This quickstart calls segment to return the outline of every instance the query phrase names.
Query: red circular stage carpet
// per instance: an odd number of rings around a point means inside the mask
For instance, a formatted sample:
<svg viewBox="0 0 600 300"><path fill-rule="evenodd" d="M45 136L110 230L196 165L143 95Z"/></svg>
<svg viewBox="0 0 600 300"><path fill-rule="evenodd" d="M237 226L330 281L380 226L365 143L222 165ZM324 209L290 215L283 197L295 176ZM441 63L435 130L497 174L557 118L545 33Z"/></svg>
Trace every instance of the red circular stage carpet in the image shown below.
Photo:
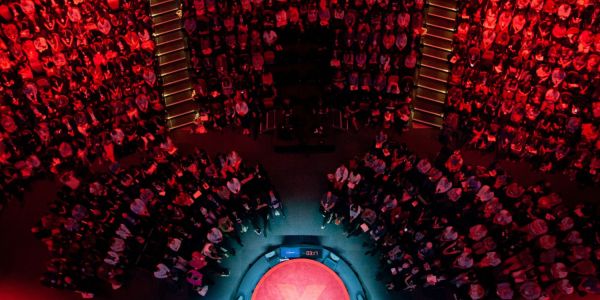
<svg viewBox="0 0 600 300"><path fill-rule="evenodd" d="M268 271L260 280L253 293L252 300L349 300L349 295L342 281L335 272L323 264L309 259L293 259L279 264Z"/></svg>

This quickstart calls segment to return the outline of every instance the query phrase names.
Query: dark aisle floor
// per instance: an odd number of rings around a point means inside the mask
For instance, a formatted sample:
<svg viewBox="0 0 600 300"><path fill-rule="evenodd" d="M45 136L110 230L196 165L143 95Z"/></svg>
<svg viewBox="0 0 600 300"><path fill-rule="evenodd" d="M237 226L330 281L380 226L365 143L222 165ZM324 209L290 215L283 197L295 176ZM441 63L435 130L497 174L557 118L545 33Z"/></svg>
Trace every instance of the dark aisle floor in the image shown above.
<svg viewBox="0 0 600 300"><path fill-rule="evenodd" d="M333 134L328 141L338 146L335 152L323 154L281 154L273 152L274 136L262 134L257 141L236 132L226 131L192 136L182 131L174 133L174 138L182 151L188 151L197 146L207 149L211 154L236 149L248 161L259 161L264 164L282 195L287 211L287 218L274 220L272 229L267 238L256 236L252 231L243 236L246 247L238 250L238 255L225 261L232 270L232 276L218 281L210 290L208 299L227 300L233 292L238 280L250 263L270 247L281 243L284 238L291 235L312 236L326 246L332 248L349 261L360 275L371 299L376 300L413 298L396 295L392 297L387 294L383 285L375 280L376 258L365 257L361 238L345 239L340 229L330 224L324 231L319 228L318 200L325 187L325 173L333 171L338 164L346 161L354 155L362 155L371 145L374 131L367 129L358 134L347 133ZM0 300L59 300L81 299L75 294L45 288L37 282L47 255L43 245L30 234L30 228L47 210L47 205L56 191L56 183L49 181L40 181L31 186L26 196L24 206L12 205L0 217ZM174 299L194 299L184 292L174 293L165 283L153 279L151 274L140 272L130 280L126 286L103 299L145 300ZM597 195L599 188L580 189L577 185L562 178L557 174L549 176L530 171L527 164L503 162L501 164L523 183L530 183L543 178L548 178L562 195L569 195L572 201L592 201L591 195ZM441 146L437 141L437 129L413 129L403 134L398 140L405 142L417 153L433 158ZM492 155L482 155L477 152L467 151L464 156L467 163L487 164L492 161ZM420 299L441 299L440 295L428 294L414 297Z"/></svg>

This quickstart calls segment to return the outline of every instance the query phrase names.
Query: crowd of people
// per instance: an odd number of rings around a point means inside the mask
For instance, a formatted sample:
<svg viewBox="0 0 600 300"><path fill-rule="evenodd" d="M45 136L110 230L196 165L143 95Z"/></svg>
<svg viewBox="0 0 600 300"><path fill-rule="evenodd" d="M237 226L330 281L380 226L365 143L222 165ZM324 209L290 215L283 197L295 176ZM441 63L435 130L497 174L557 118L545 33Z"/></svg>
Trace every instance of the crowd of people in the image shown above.
<svg viewBox="0 0 600 300"><path fill-rule="evenodd" d="M66 179L70 173L89 168L97 159L114 162L123 155L148 146L155 135L162 133L164 109L156 89L157 80L154 68L154 43L151 37L151 24L146 1L139 0L124 2L120 8L110 7L106 0L75 1L53 0L3 1L0 5L0 167L0 208L6 204L7 199L22 197L29 181L34 177L52 175Z"/></svg>
<svg viewBox="0 0 600 300"><path fill-rule="evenodd" d="M418 58L419 38L423 31L423 17L424 1L406 0L402 1L348 1L344 4L332 5L329 10L320 14L329 17L324 23L332 28L332 36L329 42L331 54L330 66L332 70L333 102L335 106L344 108L344 113L348 118L353 129L357 130L361 124L388 128L392 126L402 129L410 119L410 105L414 80L414 74Z"/></svg>
<svg viewBox="0 0 600 300"><path fill-rule="evenodd" d="M205 295L212 276L227 276L228 272L219 262L234 252L229 239L241 244L240 234L250 228L258 234L267 234L269 217L283 214L279 197L261 165L248 165L234 152L211 159L203 151L181 156L166 133L164 122L164 107L158 93L149 5L148 1L107 1L19 0L0 4L0 204L0 211L9 199L20 199L32 180L43 176L57 178L62 187L49 211L32 230L33 234L45 243L51 256L42 279L43 284L51 287L77 291L86 299L102 293L108 285L116 290L124 283L134 266L150 269L156 278L164 278L178 286L186 282L199 294ZM146 157L141 165L121 167L121 157L140 152ZM249 107L237 102L234 108L239 116ZM238 97L245 92L235 91Z"/></svg>
<svg viewBox="0 0 600 300"><path fill-rule="evenodd" d="M412 291L418 288L443 287L452 289L459 295L472 299L555 299L568 295L600 294L599 266L600 260L600 225L592 206L584 204L563 203L562 197L553 192L548 182L539 182L530 186L524 186L515 181L506 171L495 165L487 167L465 165L460 151L443 150L434 161L418 157L404 146L388 142L386 134L380 133L371 151L340 166L328 177L329 187L321 202L324 228L329 223L341 224L348 237L363 234L369 238L374 247L366 253L380 255L382 273L388 278L387 289Z"/></svg>
<svg viewBox="0 0 600 300"><path fill-rule="evenodd" d="M312 1L285 0L281 1L219 1L189 0L184 2L184 25L190 44L193 67L195 71L195 86L205 117L201 125L219 128L233 124L241 125L245 134L250 133L265 110L279 103L272 76L267 67L282 57L281 52L286 50L282 47L281 39L293 40L305 36L310 37L327 50L331 57L333 100L325 104L330 108L341 108L357 130L360 121L389 126L395 122L401 127L406 124L410 116L409 107L414 72L418 55L418 37L422 32L424 1L405 0L401 2L387 1Z"/></svg>
<svg viewBox="0 0 600 300"><path fill-rule="evenodd" d="M108 172L85 177L73 177L77 184L63 186L48 212L31 231L46 245L51 255L41 282L50 287L77 291L86 299L102 293L109 287L116 289L121 287L134 267L147 268L158 278L167 280L174 286L188 289L193 293L205 295L214 276L227 276L230 272L220 264L222 260L235 253L232 242L242 245L241 235L250 228L257 234L267 236L269 219L284 214L281 200L271 184L268 175L261 165L247 163L234 151L211 158L203 151L197 149L190 155L180 155L177 150L167 139L159 146L141 164L127 168L116 165Z"/></svg>
<svg viewBox="0 0 600 300"><path fill-rule="evenodd" d="M257 134L261 117L266 107L272 107L277 94L272 74L265 70L265 65L274 64L276 52L281 50L278 40L278 34L276 30L282 26L261 2L253 3L249 1L221 1L187 0L183 2L183 24L190 48L195 90L201 106L201 114L205 116L200 128L221 128L234 125L243 128L243 134Z"/></svg>
<svg viewBox="0 0 600 300"><path fill-rule="evenodd" d="M42 280L46 286L76 291L89 299L106 288L119 289L134 266L150 269L155 276L205 295L212 277L228 275L220 260L234 254L233 241L242 246L241 234L250 229L267 236L269 219L283 214L281 201L262 166L247 164L235 151L211 158L201 150L183 156L165 134L164 109L158 93L148 1L134 0L120 3L102 0L15 0L0 3L0 211L7 200L22 197L29 181L39 176L56 176L63 185L51 209L31 231L46 244L51 256ZM328 176L330 188L321 200L324 228L329 222L343 224L348 236L369 235L390 279L388 288L413 290L418 286L452 285L475 300L487 297L536 299L576 293L600 293L597 267L600 258L598 222L584 205L569 207L543 182L525 188L499 167L465 166L459 151L439 156L435 163L418 157L403 146L392 145L381 132L371 152L344 165ZM600 182L600 88L600 5L592 1L476 0L459 2L459 25L455 37L445 130L448 140L529 160L542 171L567 170L584 183ZM355 129L363 123L402 128L410 118L409 103L423 20L423 0L288 1L241 0L237 1L185 0L182 24L189 38L195 90L202 107L199 129L240 125L244 134L256 133L263 113L278 99L272 75L266 68L282 49L279 38L318 32L328 40L320 42L331 52L332 106L341 107ZM141 164L125 168L119 165L120 157L140 151L148 153ZM91 172L98 160L110 166L108 172Z"/></svg>
<svg viewBox="0 0 600 300"><path fill-rule="evenodd" d="M480 149L493 150L517 160L523 159L531 162L540 170L546 172L557 170L564 171L584 184L597 184L600 180L600 141L599 137L600 115L600 3L593 1L492 0L488 1L460 1L457 30L454 41L454 50L450 58L452 66L446 123L446 135L453 142Z"/></svg>

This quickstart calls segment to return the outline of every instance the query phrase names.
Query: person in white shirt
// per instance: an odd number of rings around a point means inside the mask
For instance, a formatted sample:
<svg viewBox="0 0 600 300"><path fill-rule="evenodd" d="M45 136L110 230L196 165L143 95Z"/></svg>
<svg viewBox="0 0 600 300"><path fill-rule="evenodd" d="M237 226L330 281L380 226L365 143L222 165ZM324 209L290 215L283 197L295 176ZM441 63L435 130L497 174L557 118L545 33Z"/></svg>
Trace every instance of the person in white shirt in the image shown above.
<svg viewBox="0 0 600 300"><path fill-rule="evenodd" d="M336 181L341 182L343 182L347 180L349 173L349 172L345 164L341 164L336 170L335 175Z"/></svg>
<svg viewBox="0 0 600 300"><path fill-rule="evenodd" d="M356 170L352 170L349 174L347 182L347 185L349 190L353 190L360 182L362 178L360 174Z"/></svg>
<svg viewBox="0 0 600 300"><path fill-rule="evenodd" d="M348 177L349 173L349 172L345 164L341 164L336 170L335 174L335 187L337 190L341 190L343 188L344 184Z"/></svg>
<svg viewBox="0 0 600 300"><path fill-rule="evenodd" d="M226 156L227 164L230 166L235 170L237 171L242 161L242 159L236 151L232 151Z"/></svg>
<svg viewBox="0 0 600 300"><path fill-rule="evenodd" d="M108 251L107 256L104 260L104 262L112 266L113 266L117 265L120 261L120 259L119 255L115 252L111 250L112 251Z"/></svg>
<svg viewBox="0 0 600 300"><path fill-rule="evenodd" d="M130 204L130 208L132 212L139 216L148 216L150 215L147 208L146 203L144 203L141 199L137 198Z"/></svg>
<svg viewBox="0 0 600 300"><path fill-rule="evenodd" d="M232 248L226 245L227 241L228 240L224 240L222 231L216 227L212 227L208 233L207 233L206 237L209 242L215 245L215 249L216 248L222 252L225 256L229 256L229 254L235 255L235 250Z"/></svg>
<svg viewBox="0 0 600 300"><path fill-rule="evenodd" d="M126 226L125 224L120 224L119 228L117 229L116 234L124 240L130 238L132 235L130 231Z"/></svg>
<svg viewBox="0 0 600 300"><path fill-rule="evenodd" d="M207 235L206 236L208 241L209 241L214 244L220 244L223 240L223 235L221 231L218 228L214 227L207 233Z"/></svg>
<svg viewBox="0 0 600 300"><path fill-rule="evenodd" d="M236 101L235 107L235 111L237 115L241 118L245 117L247 114L249 110L249 108L246 101L240 99Z"/></svg>
<svg viewBox="0 0 600 300"><path fill-rule="evenodd" d="M278 36L276 32L274 30L270 29L271 30L265 30L263 34L263 40L266 45L270 47L273 47L275 44L278 38Z"/></svg>
<svg viewBox="0 0 600 300"><path fill-rule="evenodd" d="M170 269L164 264L163 263L159 263L156 267L157 267L157 270L153 273L155 278L162 279L169 277L170 273Z"/></svg>
<svg viewBox="0 0 600 300"><path fill-rule="evenodd" d="M241 189L241 183L237 178L233 177L228 181L227 182L227 187L231 193L235 194L235 195L239 194L239 193Z"/></svg>
<svg viewBox="0 0 600 300"><path fill-rule="evenodd" d="M221 257L220 257L218 252L213 243L208 242L204 244L204 245L201 252L204 256L214 260L218 262L223 258Z"/></svg>
<svg viewBox="0 0 600 300"><path fill-rule="evenodd" d="M169 249L170 249L175 252L178 252L181 246L182 242L182 240L177 238L170 238L167 245Z"/></svg>
<svg viewBox="0 0 600 300"><path fill-rule="evenodd" d="M113 241L113 242L110 248L113 251L119 253L123 252L125 249L125 241L122 239L118 238L114 238Z"/></svg>

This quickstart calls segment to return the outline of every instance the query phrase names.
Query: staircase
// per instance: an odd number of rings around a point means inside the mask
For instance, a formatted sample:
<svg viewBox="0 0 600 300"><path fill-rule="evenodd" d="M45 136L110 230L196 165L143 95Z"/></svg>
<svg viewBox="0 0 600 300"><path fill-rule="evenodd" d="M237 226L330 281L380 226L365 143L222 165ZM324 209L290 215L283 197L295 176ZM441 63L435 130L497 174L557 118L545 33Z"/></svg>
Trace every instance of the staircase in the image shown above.
<svg viewBox="0 0 600 300"><path fill-rule="evenodd" d="M180 4L178 0L150 0L150 12L153 24L153 34L156 45L156 56L159 68L159 76L162 87L162 97L165 104L167 125L170 130L172 130L192 124L196 119L198 111L198 105L194 98L195 94L190 76L188 58L187 45L182 28Z"/></svg>
<svg viewBox="0 0 600 300"><path fill-rule="evenodd" d="M417 72L415 96L413 104L413 124L441 128L443 123L444 109L448 87L447 85L450 70L449 57L453 47L452 41L456 26L457 12L458 9L457 0L427 0L427 4L425 18L426 33L422 36L421 43L421 58Z"/></svg>

